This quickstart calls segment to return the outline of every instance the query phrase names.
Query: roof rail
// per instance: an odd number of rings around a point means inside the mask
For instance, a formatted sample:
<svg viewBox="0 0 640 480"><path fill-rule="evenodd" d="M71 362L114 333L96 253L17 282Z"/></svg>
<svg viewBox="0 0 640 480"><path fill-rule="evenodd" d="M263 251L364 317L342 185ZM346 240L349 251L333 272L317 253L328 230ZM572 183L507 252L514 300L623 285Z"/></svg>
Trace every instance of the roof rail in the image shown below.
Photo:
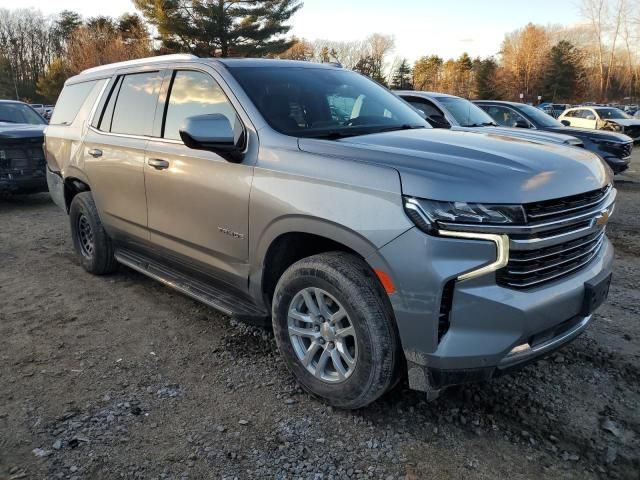
<svg viewBox="0 0 640 480"><path fill-rule="evenodd" d="M155 61L189 60L199 58L195 55L189 54L171 54L167 55L163 55L143 58L113 63L89 68L80 72L81 74L98 72L104 70L133 66L150 62Z"/></svg>

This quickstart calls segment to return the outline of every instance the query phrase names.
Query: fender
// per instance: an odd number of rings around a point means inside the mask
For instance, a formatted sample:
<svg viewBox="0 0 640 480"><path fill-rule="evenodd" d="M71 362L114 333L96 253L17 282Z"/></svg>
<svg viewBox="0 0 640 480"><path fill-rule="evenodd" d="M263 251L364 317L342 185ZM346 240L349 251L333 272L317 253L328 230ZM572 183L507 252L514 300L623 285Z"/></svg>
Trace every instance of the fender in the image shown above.
<svg viewBox="0 0 640 480"><path fill-rule="evenodd" d="M274 220L263 232L257 242L250 260L250 266L249 289L252 296L256 299L262 299L262 283L264 263L269 248L278 237L290 233L304 233L323 237L344 245L358 254L374 269L387 264L379 253L377 247L361 234L345 226L321 218L302 215L285 215Z"/></svg>

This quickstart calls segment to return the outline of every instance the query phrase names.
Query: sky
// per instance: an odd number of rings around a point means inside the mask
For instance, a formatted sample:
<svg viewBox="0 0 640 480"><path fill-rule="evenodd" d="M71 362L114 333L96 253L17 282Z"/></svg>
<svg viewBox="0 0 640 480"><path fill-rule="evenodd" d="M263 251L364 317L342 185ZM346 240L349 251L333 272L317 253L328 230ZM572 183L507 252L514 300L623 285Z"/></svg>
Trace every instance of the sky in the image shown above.
<svg viewBox="0 0 640 480"><path fill-rule="evenodd" d="M291 33L304 39L357 40L362 39L374 32L393 35L396 42L395 56L405 57L412 61L423 55L437 54L445 58L456 57L466 51L471 57L496 55L505 34L531 22L541 24L574 24L580 21L579 0L338 0L304 0L304 6L291 20L292 28ZM131 0L21 0L20 8L36 8L47 14L54 14L64 9L74 10L86 17L100 15L118 16L125 12L135 11ZM16 8L16 0L0 0L0 8Z"/></svg>

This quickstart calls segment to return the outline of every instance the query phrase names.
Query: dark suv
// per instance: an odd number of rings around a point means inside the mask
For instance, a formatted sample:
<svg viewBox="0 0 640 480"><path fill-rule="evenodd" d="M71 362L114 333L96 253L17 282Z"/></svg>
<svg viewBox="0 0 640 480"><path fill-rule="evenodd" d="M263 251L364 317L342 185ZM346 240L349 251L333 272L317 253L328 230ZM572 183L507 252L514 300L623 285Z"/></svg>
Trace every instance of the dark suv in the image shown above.
<svg viewBox="0 0 640 480"><path fill-rule="evenodd" d="M514 126L556 133L560 133L573 136L582 140L584 147L603 158L616 174L626 170L629 164L633 147L633 140L626 135L613 132L609 132L581 128L569 127L537 108L530 105L513 102L486 100L481 100L473 102L484 110L500 125L512 127Z"/></svg>

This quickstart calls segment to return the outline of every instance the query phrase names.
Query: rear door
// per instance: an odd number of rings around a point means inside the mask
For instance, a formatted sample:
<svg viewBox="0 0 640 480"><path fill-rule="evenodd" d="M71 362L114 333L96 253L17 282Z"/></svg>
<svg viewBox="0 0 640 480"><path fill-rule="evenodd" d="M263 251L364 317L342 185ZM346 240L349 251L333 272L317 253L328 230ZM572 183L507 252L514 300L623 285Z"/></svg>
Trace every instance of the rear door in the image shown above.
<svg viewBox="0 0 640 480"><path fill-rule="evenodd" d="M179 129L185 117L216 113L224 114L234 128L238 142L245 137L245 127L232 103L221 86L221 80L213 70L194 68L175 69L166 79L156 118L156 132L148 144L146 153L145 176L150 236L152 244L158 247L158 252L167 252L187 266L201 270L235 286L246 289L248 273L248 209L255 154L246 154L242 163L231 163L212 151L190 149L180 140Z"/></svg>
<svg viewBox="0 0 640 480"><path fill-rule="evenodd" d="M95 116L84 143L84 156L85 168L102 221L115 239L127 239L136 238L148 241L147 220L147 210L144 175L145 150L152 131L156 105L164 71L151 71L135 72L119 74L112 82L108 93Z"/></svg>

